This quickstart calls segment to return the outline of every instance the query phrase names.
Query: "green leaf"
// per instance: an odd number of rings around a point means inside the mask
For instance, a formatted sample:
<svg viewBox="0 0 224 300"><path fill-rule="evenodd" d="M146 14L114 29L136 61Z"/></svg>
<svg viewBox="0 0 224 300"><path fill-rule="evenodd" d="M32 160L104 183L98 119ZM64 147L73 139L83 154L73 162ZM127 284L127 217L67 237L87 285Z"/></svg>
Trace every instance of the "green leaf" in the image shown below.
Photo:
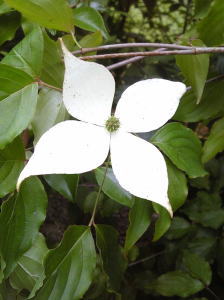
<svg viewBox="0 0 224 300"><path fill-rule="evenodd" d="M75 174L53 174L49 175L45 175L44 177L46 181L52 188L58 192L63 196L69 200L73 202L75 198L77 190L79 179L79 175Z"/></svg>
<svg viewBox="0 0 224 300"><path fill-rule="evenodd" d="M93 32L100 31L105 38L108 39L108 33L107 31L102 17L98 11L91 7L78 7L80 8L76 8L73 10L74 14L74 25L85 30L91 31Z"/></svg>
<svg viewBox="0 0 224 300"><path fill-rule="evenodd" d="M103 42L102 33L101 35L100 31L96 31L96 32L85 35L80 41L79 39L79 46L80 44L82 48L88 48L100 46ZM79 50L78 45L77 47L74 43L74 40L71 35L67 34L62 37L64 43L69 50L69 51L73 52L71 51ZM90 52L90 54L88 53L82 55L86 56L84 55L92 55L96 53L96 51L94 52Z"/></svg>
<svg viewBox="0 0 224 300"><path fill-rule="evenodd" d="M2 149L24 130L28 126L32 119L35 111L37 99L38 88L38 84L31 84L11 95L0 102L0 149Z"/></svg>
<svg viewBox="0 0 224 300"><path fill-rule="evenodd" d="M194 279L186 273L185 273L181 271L172 271L174 272L169 272L164 274L157 278L157 280L152 283L152 286L154 290L158 293L163 296L171 297L174 296L187 297L192 295L198 292L204 288L204 287L200 280Z"/></svg>
<svg viewBox="0 0 224 300"><path fill-rule="evenodd" d="M203 0L194 0L195 8L195 16L198 18L204 18L208 13L210 8L213 1L214 0L207 0L206 2Z"/></svg>
<svg viewBox="0 0 224 300"><path fill-rule="evenodd" d="M37 236L40 226L45 219L47 199L44 189L40 181L35 176L24 181L20 189L19 193L3 203L0 218L0 246L1 258L5 264L0 266L4 271L5 277L7 278L15 268L18 261L21 257L32 245Z"/></svg>
<svg viewBox="0 0 224 300"><path fill-rule="evenodd" d="M1 100L18 91L28 85L34 81L32 77L26 73L14 67L3 64L0 63L0 100Z"/></svg>
<svg viewBox="0 0 224 300"><path fill-rule="evenodd" d="M0 300L25 300L25 298L17 294L19 293L11 287L8 281L4 280L6 281L3 281L0 285Z"/></svg>
<svg viewBox="0 0 224 300"><path fill-rule="evenodd" d="M20 42L3 58L2 63L6 64L21 70L29 74L33 77L38 77L40 74L42 66L43 54L44 47L43 40L43 35L41 29L37 27L31 32Z"/></svg>
<svg viewBox="0 0 224 300"><path fill-rule="evenodd" d="M106 175L102 188L103 192L110 198L115 201L116 201L121 204L130 207L132 207L133 203L133 199L130 193L123 189L118 182L111 168L108 168L107 171ZM105 168L96 168L95 173L96 179L99 185L101 185L104 177L105 172Z"/></svg>
<svg viewBox="0 0 224 300"><path fill-rule="evenodd" d="M181 238L188 233L191 226L189 222L183 218L181 217L174 217L172 220L172 222L168 232L167 231L166 238L168 238L170 240L177 239Z"/></svg>
<svg viewBox="0 0 224 300"><path fill-rule="evenodd" d="M222 44L224 41L224 30L223 32L224 24L224 2L221 0L215 0L207 16L204 18L202 20L198 25L198 30L201 38L207 46L211 46L218 45Z"/></svg>
<svg viewBox="0 0 224 300"><path fill-rule="evenodd" d="M197 106L195 96L193 92L191 91L188 92L183 96L179 106L176 113L173 118L174 119L179 121L188 122L196 122L209 119L214 117L221 111L223 111L224 93L224 83L223 79L218 81L206 84L202 97L201 101Z"/></svg>
<svg viewBox="0 0 224 300"><path fill-rule="evenodd" d="M46 277L43 285L34 299L37 300L49 299L62 300L76 300L81 299L89 287L93 279L94 270L96 265L96 256L93 238L89 227L85 226L71 226L65 233L61 243L57 248L50 251L45 260L45 267Z"/></svg>
<svg viewBox="0 0 224 300"><path fill-rule="evenodd" d="M42 135L45 132L56 124L65 120L68 119L68 114L62 100L62 94L59 92L54 90L46 89L42 89L38 96L37 105L34 117L32 121L32 127L34 134L34 144L36 144L39 139Z"/></svg>
<svg viewBox="0 0 224 300"><path fill-rule="evenodd" d="M122 278L125 267L125 262L120 249L118 242L118 233L112 226L106 225L95 225L96 233L96 241L102 260L103 264L103 268L105 272L109 278L110 288L113 291L119 291Z"/></svg>
<svg viewBox="0 0 224 300"><path fill-rule="evenodd" d="M18 12L13 11L12 13L0 15L0 45L9 40L13 39L16 32L20 25L20 20L21 18Z"/></svg>
<svg viewBox="0 0 224 300"><path fill-rule="evenodd" d="M20 12L28 19L41 25L46 27L63 31L69 32L73 30L73 26L72 11L69 7L67 1L63 0L9 0L5 0L6 3Z"/></svg>
<svg viewBox="0 0 224 300"><path fill-rule="evenodd" d="M43 265L44 259L48 252L48 249L46 245L44 236L39 233L31 248L26 252L23 255L19 260L18 264L9 278L10 283L13 288L19 291L21 291L24 289L31 291L35 285L35 284L41 277L44 272L44 268Z"/></svg>
<svg viewBox="0 0 224 300"><path fill-rule="evenodd" d="M192 240L189 244L187 248L191 251L193 251L199 255L200 255L206 258L207 259L212 259L214 258L214 254L217 249L217 240L213 237L202 237L195 240Z"/></svg>
<svg viewBox="0 0 224 300"><path fill-rule="evenodd" d="M222 118L220 119L214 123L211 129L210 134L203 147L203 151L202 160L204 162L206 162L213 158L218 153L224 150L224 118Z"/></svg>
<svg viewBox="0 0 224 300"><path fill-rule="evenodd" d="M132 248L132 247L137 241L144 233L147 229L151 223L152 207L148 200L141 199L139 198L135 198L135 200L134 204L130 210L129 215L129 221L130 223L126 234L125 245L124 247L126 252Z"/></svg>
<svg viewBox="0 0 224 300"><path fill-rule="evenodd" d="M178 168L184 171L191 177L197 177L204 176L207 174L202 165L201 158L201 154L202 150L200 141L191 129L187 128L179 123L169 123L158 130L152 138L151 141L163 151Z"/></svg>
<svg viewBox="0 0 224 300"><path fill-rule="evenodd" d="M89 34L85 35L79 42L79 43L83 48L87 48L100 46L103 42L102 35L100 31L96 31L96 32Z"/></svg>
<svg viewBox="0 0 224 300"><path fill-rule="evenodd" d="M153 241L156 241L162 237L170 227L171 221L170 215L167 210L158 204L154 203L152 203L154 209L158 215L158 219L156 219L154 230Z"/></svg>
<svg viewBox="0 0 224 300"><path fill-rule="evenodd" d="M58 87L62 87L64 75L64 66L63 62L61 58L61 49L59 45L55 41L51 40L45 32L43 33L44 39L44 45L43 62L43 66L40 78L41 78L41 80L51 85Z"/></svg>
<svg viewBox="0 0 224 300"><path fill-rule="evenodd" d="M12 10L5 2L4 4L4 0L0 0L0 14L4 14L9 12Z"/></svg>
<svg viewBox="0 0 224 300"><path fill-rule="evenodd" d="M183 262L184 267L191 277L192 277L199 280L203 283L204 286L209 286L211 282L212 276L212 272L209 263L204 260L204 259L197 255L188 251L184 251Z"/></svg>
<svg viewBox="0 0 224 300"><path fill-rule="evenodd" d="M194 222L200 223L201 224L206 227L210 227L214 229L217 229L224 224L224 210L221 206L221 199L219 195L217 194L213 194L202 191L197 193L197 197L194 199L188 202L184 210L184 213Z"/></svg>
<svg viewBox="0 0 224 300"><path fill-rule="evenodd" d="M200 102L201 98L204 88L208 72L209 66L209 55L207 54L203 54L201 55L177 55L176 58L176 62L181 71L185 78L187 83L188 84L192 87L193 91L194 92L197 99L196 101L197 105ZM199 40L195 40L191 41L192 46L200 47L204 47L205 46L203 42Z"/></svg>
<svg viewBox="0 0 224 300"><path fill-rule="evenodd" d="M1 181L0 190L0 197L3 197L14 190L16 187L16 183L19 175L24 165L25 158L25 154L24 149L22 142L19 138L16 138L13 142L7 145L4 149L0 151L0 183Z"/></svg>
<svg viewBox="0 0 224 300"><path fill-rule="evenodd" d="M187 185L187 181L185 175L170 162L170 160L166 159L169 183L168 190L168 195L172 209L175 211L181 206L182 206L186 199L188 191ZM166 209L165 209L161 206L155 203L153 203L153 207L156 212L158 215L158 219L156 219L155 224L154 232L153 241L156 241L162 237L167 231L170 227L171 223L171 219L169 214ZM178 190L177 188L178 185Z"/></svg>
<svg viewBox="0 0 224 300"><path fill-rule="evenodd" d="M185 174L177 168L175 166L170 160L166 159L166 162L168 174L169 183L168 190L168 197L170 201L172 208L173 211L175 211L184 204L185 201L187 197L188 191L187 182Z"/></svg>

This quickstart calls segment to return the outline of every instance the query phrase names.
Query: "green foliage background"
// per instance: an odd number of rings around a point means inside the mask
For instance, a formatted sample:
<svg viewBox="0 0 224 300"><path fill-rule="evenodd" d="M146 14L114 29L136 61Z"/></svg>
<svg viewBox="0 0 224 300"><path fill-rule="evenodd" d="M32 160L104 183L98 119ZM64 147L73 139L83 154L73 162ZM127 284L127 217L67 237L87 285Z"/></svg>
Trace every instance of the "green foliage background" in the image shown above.
<svg viewBox="0 0 224 300"><path fill-rule="evenodd" d="M83 175L49 175L29 178L23 184L18 194L15 189L17 179L26 161L32 154L33 148L43 133L57 123L70 118L62 102L61 91L64 69L58 37L62 37L70 51L78 49L70 33L75 28L76 39L82 47L93 47L112 43L153 42L182 44L192 46L221 46L224 42L224 0L98 0L94 1L64 0L0 0L0 50L0 191L1 203L0 224L0 300L15 299L62 300L89 299L104 300L117 299L187 299L191 300L224 299L224 240L223 236L224 214L223 200L224 176L224 86L223 77L224 63L223 54L211 54L144 58L132 64L113 70L117 86L116 102L124 88L139 80L156 77L183 81L190 87L183 97L173 120L152 134L147 134L142 137L150 141L162 151L166 159L169 179L169 196L175 217L171 220L166 210L146 200L133 197L118 184L110 166L103 185L94 226L88 227L99 186L103 182L104 166ZM107 66L113 64L114 60L108 59L102 62Z"/></svg>

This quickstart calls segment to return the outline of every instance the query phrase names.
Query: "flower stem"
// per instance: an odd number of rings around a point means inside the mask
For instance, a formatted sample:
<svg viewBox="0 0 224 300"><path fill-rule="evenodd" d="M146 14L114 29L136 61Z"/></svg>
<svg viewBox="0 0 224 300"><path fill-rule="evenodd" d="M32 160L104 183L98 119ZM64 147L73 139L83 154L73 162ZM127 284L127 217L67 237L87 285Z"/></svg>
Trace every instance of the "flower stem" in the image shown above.
<svg viewBox="0 0 224 300"><path fill-rule="evenodd" d="M51 89L53 89L61 92L63 90L61 88L57 87L54 86L40 80L38 80L37 83L41 86L45 86Z"/></svg>
<svg viewBox="0 0 224 300"><path fill-rule="evenodd" d="M104 182L105 182L107 171L109 166L109 162L107 162L105 163L106 167L105 165L105 170L102 181L99 188L96 198L94 207L91 218L88 225L89 226L95 225L95 218L97 206L100 198L100 196Z"/></svg>
<svg viewBox="0 0 224 300"><path fill-rule="evenodd" d="M70 33L75 43L79 49L82 49L82 47L77 40L75 36L74 32L71 31Z"/></svg>

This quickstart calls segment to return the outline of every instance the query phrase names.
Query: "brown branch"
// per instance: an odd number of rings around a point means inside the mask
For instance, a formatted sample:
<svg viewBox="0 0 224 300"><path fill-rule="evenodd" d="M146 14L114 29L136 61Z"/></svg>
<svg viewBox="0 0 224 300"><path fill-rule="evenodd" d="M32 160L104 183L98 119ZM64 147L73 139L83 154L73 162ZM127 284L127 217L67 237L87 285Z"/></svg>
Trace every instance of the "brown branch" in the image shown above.
<svg viewBox="0 0 224 300"><path fill-rule="evenodd" d="M111 65L107 66L108 71L109 70L113 70L124 66L132 63L136 62L145 58L145 56L135 56L137 57L130 58L117 63L115 63ZM165 48L161 48L157 50L163 51L167 49ZM156 49L155 51L157 51Z"/></svg>
<svg viewBox="0 0 224 300"><path fill-rule="evenodd" d="M158 51L149 51L135 52L115 53L104 54L88 56L84 56L80 57L81 59L86 60L105 59L120 58L124 58L140 56L153 56L182 55L190 55L192 54L197 55L201 54L218 53L224 53L224 47L191 47L191 49L187 50L178 50Z"/></svg>
<svg viewBox="0 0 224 300"><path fill-rule="evenodd" d="M175 44L159 43L124 43L120 44L113 44L100 46L96 47L88 48L82 48L81 50L77 50L71 53L75 54L82 54L91 52L96 51L102 51L115 49L130 48L142 47L147 48L160 48L175 49L184 50L188 49L192 49L192 47L190 46L179 45Z"/></svg>

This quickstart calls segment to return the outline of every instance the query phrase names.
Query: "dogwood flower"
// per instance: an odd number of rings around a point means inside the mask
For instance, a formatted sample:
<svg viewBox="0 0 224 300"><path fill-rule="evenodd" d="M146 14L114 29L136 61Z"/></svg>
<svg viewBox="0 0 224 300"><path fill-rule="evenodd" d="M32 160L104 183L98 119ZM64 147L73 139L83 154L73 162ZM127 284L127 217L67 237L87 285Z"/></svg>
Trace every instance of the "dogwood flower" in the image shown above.
<svg viewBox="0 0 224 300"><path fill-rule="evenodd" d="M115 82L111 73L102 65L92 62L86 62L74 57L62 44L65 64L65 74L63 88L63 101L69 113L78 120L70 120L59 123L43 134L37 144L33 155L19 176L17 187L19 187L22 181L26 178L33 175L56 174L78 174L92 170L103 164L107 157L110 148L112 169L121 186L135 196L153 201L163 206L172 214L171 206L167 195L168 187L168 178L166 164L163 156L155 146L132 133L149 132L162 126L174 115L180 100L186 89L183 83L160 79L150 79L137 82L126 89L123 93L117 105L114 115L110 116L115 88Z"/></svg>

